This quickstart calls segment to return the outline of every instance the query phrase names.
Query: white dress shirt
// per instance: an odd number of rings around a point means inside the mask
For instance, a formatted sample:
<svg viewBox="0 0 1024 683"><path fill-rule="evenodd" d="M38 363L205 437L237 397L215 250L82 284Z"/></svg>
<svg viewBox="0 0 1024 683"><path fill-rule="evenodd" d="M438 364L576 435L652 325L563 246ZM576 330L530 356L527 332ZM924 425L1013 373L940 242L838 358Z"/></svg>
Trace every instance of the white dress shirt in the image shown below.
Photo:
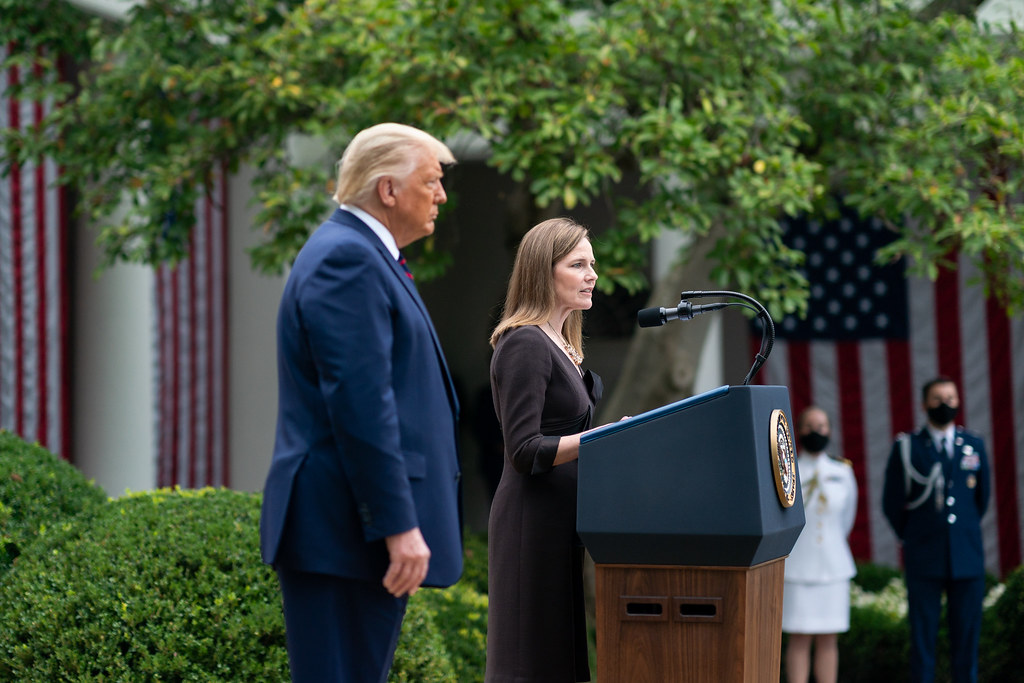
<svg viewBox="0 0 1024 683"><path fill-rule="evenodd" d="M363 221L381 240L397 262L399 256L399 249L395 239L391 232L378 220L366 211L354 205L341 204L339 208L355 215Z"/></svg>

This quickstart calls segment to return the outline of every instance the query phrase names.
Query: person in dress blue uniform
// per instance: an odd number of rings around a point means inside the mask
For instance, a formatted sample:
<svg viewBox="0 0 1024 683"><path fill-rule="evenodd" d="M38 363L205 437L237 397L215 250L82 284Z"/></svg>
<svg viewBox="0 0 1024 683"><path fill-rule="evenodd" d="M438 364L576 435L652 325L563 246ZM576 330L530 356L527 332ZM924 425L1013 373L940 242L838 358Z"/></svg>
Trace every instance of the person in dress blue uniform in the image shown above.
<svg viewBox="0 0 1024 683"><path fill-rule="evenodd" d="M855 563L847 540L856 516L858 488L850 462L832 458L825 452L831 432L828 416L820 407L812 406L803 411L797 421L796 428L800 449L797 463L804 504L805 526L785 563L782 630L789 635L785 655L788 683L807 683L811 670L811 651L813 643L814 657L813 670L816 683L836 683L838 672L837 634L849 630L850 600L850 580L856 573Z"/></svg>
<svg viewBox="0 0 1024 683"><path fill-rule="evenodd" d="M888 460L883 496L883 511L903 545L903 560L906 579L911 640L910 655L911 680L915 683L931 683L934 679L936 645L942 594L946 594L953 683L975 683L985 584L985 574L981 522L990 497L989 466L982 438L954 424L960 403L956 383L942 376L925 384L922 390L923 407L927 415L927 424L914 434L901 434L896 440Z"/></svg>

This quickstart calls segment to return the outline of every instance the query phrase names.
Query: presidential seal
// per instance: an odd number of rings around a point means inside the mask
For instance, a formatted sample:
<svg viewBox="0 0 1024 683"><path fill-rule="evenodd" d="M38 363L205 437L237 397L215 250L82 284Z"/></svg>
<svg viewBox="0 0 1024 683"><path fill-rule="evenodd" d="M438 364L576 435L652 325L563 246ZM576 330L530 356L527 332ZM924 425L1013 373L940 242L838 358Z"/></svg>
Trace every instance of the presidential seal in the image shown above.
<svg viewBox="0 0 1024 683"><path fill-rule="evenodd" d="M783 507L787 508L792 506L795 502L797 481L793 444L789 426L784 411L780 409L776 409L771 412L770 425L770 433L771 437L770 452L777 494Z"/></svg>

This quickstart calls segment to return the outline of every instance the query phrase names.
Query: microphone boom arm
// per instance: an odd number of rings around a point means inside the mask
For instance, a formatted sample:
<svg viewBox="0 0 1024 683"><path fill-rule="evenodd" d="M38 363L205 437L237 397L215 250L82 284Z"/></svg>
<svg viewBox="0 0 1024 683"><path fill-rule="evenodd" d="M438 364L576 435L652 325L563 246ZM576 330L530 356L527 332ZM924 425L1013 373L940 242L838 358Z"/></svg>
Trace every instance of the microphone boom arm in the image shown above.
<svg viewBox="0 0 1024 683"><path fill-rule="evenodd" d="M742 384L747 385L766 361L774 345L775 333L773 320L765 307L754 298L742 293L723 290L713 290L709 291L683 291L680 296L681 300L680 307L689 306L687 299L694 298L717 297L734 297L749 302L756 310L763 323L762 328L762 338L760 348L750 369L744 378Z"/></svg>

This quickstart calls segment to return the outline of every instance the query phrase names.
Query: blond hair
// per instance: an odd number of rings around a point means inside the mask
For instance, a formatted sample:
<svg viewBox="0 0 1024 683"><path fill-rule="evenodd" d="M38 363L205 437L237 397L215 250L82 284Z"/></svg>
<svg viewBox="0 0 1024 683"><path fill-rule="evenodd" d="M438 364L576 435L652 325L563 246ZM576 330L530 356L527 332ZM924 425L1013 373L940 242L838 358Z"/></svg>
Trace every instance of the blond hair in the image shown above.
<svg viewBox="0 0 1024 683"><path fill-rule="evenodd" d="M502 334L508 330L527 325L539 325L547 322L556 306L554 286L554 265L573 251L582 240L589 239L589 230L568 218L555 218L539 223L526 233L518 248L509 282L503 314L489 341L493 348ZM582 353L582 311L576 310L570 312L563 325L561 332L567 341Z"/></svg>
<svg viewBox="0 0 1024 683"><path fill-rule="evenodd" d="M396 123L382 123L362 130L350 142L337 165L338 171L334 199L340 204L350 204L364 208L373 199L378 179L388 176L403 180L415 170L419 161L418 152L425 151L434 155L441 164L454 163L455 157L446 145L428 133L413 127Z"/></svg>

